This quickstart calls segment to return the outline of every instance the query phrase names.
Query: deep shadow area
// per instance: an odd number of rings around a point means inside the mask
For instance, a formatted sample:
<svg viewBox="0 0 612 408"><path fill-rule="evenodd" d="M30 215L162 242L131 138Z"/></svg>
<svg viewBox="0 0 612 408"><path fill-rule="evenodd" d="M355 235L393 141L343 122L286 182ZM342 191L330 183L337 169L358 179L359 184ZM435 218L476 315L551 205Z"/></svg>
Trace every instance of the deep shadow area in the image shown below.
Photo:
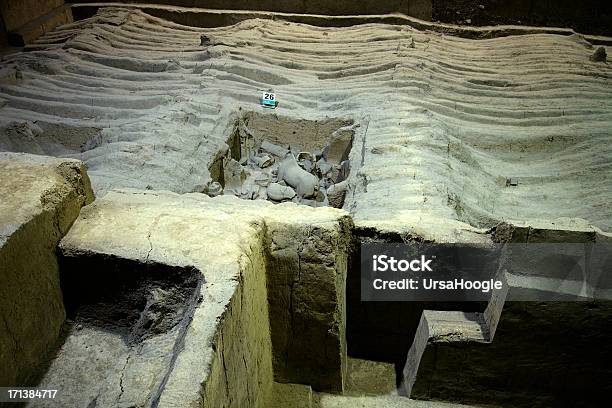
<svg viewBox="0 0 612 408"><path fill-rule="evenodd" d="M204 279L198 270L192 267L178 267L149 262L141 262L105 255L89 254L60 254L58 258L60 266L60 280L66 312L66 319L54 353L46 357L28 383L39 388L57 387L63 394L67 406L107 406L109 400L123 399L144 404L155 400L164 388L177 356L183 346L184 337L191 322L195 308L201 301L200 289Z"/></svg>
<svg viewBox="0 0 612 408"><path fill-rule="evenodd" d="M190 0L147 0L135 1L112 0L108 2L131 3L160 4L184 7L195 7L226 10L253 10L305 14L350 15L375 14L384 14L398 12L428 20L431 16L431 0L389 0L385 1L369 0L352 1L324 0L313 1L291 0L278 1L272 0L210 0L206 1ZM96 0L86 0L81 3L96 3Z"/></svg>
<svg viewBox="0 0 612 408"><path fill-rule="evenodd" d="M612 302L506 302L494 340L491 344L468 342L435 343L428 345L420 364L417 378L411 398L451 401L469 404L489 404L495 406L532 407L589 407L602 406L602 400L612 392L612 371L608 363L612 358L609 341L612 336L612 327L609 323Z"/></svg>
<svg viewBox="0 0 612 408"><path fill-rule="evenodd" d="M457 310L467 312L483 312L487 305L486 302L469 301L463 302L414 302L396 301L378 302L361 300L361 243L405 243L417 238L392 234L381 233L373 229L356 229L351 248L347 273L347 349L349 356L361 359L386 362L394 364L396 368L396 379L398 386L402 379L402 371L405 364L407 355L414 339L423 310Z"/></svg>
<svg viewBox="0 0 612 408"><path fill-rule="evenodd" d="M69 324L90 326L121 334L130 345L169 331L182 321L203 279L201 274L194 268L172 268L166 265L151 263L139 263L134 261L96 255L85 257L60 257L61 285Z"/></svg>
<svg viewBox="0 0 612 408"><path fill-rule="evenodd" d="M582 34L612 35L612 2L605 0L586 0L582 1L566 0L433 0L432 15L433 21L439 21L447 23L472 25L477 26L518 24L519 25L557 27L571 28Z"/></svg>

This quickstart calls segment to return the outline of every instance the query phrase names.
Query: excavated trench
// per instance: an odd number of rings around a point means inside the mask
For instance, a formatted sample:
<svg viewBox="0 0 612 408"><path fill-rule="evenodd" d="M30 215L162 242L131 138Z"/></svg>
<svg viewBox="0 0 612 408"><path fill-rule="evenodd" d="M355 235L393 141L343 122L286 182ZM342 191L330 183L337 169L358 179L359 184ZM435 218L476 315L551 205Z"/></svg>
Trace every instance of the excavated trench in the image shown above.
<svg viewBox="0 0 612 408"><path fill-rule="evenodd" d="M0 132L4 137L0 138L0 150L20 152L61 157L77 156L100 145L102 139L101 128L81 126L76 126L60 123L53 123L40 121L15 122L4 127L0 127Z"/></svg>
<svg viewBox="0 0 612 408"><path fill-rule="evenodd" d="M58 351L44 364L31 382L43 387L58 387L69 391L63 401L73 406L93 403L98 406L154 405L162 394L180 351L194 312L201 301L200 289L205 280L197 269L92 255L65 253L60 259L61 282L67 318ZM303 249L307 230L296 231L297 265L288 266L284 247L268 260L265 270L269 312L266 317L271 329L271 349L257 351L272 358L274 380L283 383L308 383L313 390L333 392L346 391L363 394L365 388L350 388L355 381L373 385L375 374L384 371L401 393L407 379L407 369L413 347L421 335L422 317L425 311L457 312L467 316L487 313L487 302L361 302L361 245L365 243L402 243L413 239L368 228L352 228L348 234L349 246L335 255L346 258L337 271L342 280L326 282L324 291L340 292L338 303L345 316L336 321L328 316L315 321L316 309L329 299L312 299L309 291L321 283L319 274L307 287ZM610 302L542 303L506 303L495 343L487 344L472 341L428 343L416 361L407 397L479 404L494 402L501 404L511 398L517 406L531 406L534 397L540 406L559 405L563 401L578 405L584 396L607 388L605 368L594 350L604 350L611 335L604 325L610 313ZM349 119L304 120L251 111L230 117L226 133L226 147L220 150L208 166L211 180L203 191L209 196L229 195L252 201L291 202L312 207L343 207L349 179L353 181L358 165L351 165L351 150L358 138L359 123ZM346 350L349 371L343 375L347 362L338 357L328 378L320 374L331 361L326 354L313 370L311 356L305 353L313 336L299 333L307 327L345 324L346 336L336 332L334 347ZM12 143L34 137L52 139L69 151L87 150L88 143L96 143L97 129L92 128L78 145L68 146L56 137L57 129L45 125L40 132L36 126L14 128ZM531 386L540 376L545 369L552 382L545 388ZM586 379L573 385L566 382L566 371L564 367ZM585 351L579 362L569 359L578 342ZM395 392L383 381L370 394ZM460 365L464 376L459 381L454 374ZM584 333L577 337L567 336L568 330ZM503 380L510 369L514 373L510 381ZM550 338L545 348L540 345L542 337ZM232 373L238 380L243 373L237 369ZM381 363L395 369L390 375Z"/></svg>
<svg viewBox="0 0 612 408"><path fill-rule="evenodd" d="M67 317L71 325L81 327L89 326L121 335L129 346L137 345L148 339L171 331L181 323L189 323L189 310L197 299L194 297L202 283L202 276L193 268L173 268L163 265L134 263L124 260L88 258L66 259L61 264L61 280Z"/></svg>
<svg viewBox="0 0 612 408"><path fill-rule="evenodd" d="M312 256L307 247L319 245L310 228L291 230L294 248L278 247L278 235L270 239L266 265L266 289L257 288L260 297L268 299L271 349L256 351L272 358L274 380L283 383L307 383L316 391L338 392L342 390L361 394L365 389L349 385L358 381L371 384L384 365L395 367L392 380L401 391L406 377L405 367L419 332L424 311L452 311L466 315L487 313L487 302L428 303L424 302L361 302L361 245L365 243L402 243L413 238L366 228L350 228L346 237L351 243L334 255L342 258L331 276L337 277L322 284L328 259L322 248L318 260L305 261ZM34 384L70 390L66 402L73 406L94 403L98 406L141 404L154 405L164 390L182 346L194 312L201 302L200 289L205 280L197 269L80 253L66 252L60 258L61 282L67 319L58 352L42 367ZM495 343L462 342L429 344L416 364L415 381L407 396L479 404L513 399L524 389L530 389L529 395L517 401L518 406L528 406L535 395L543 406L565 400L579 403L576 392L591 392L594 386L605 388L605 375L596 354L586 353L580 363L567 360L574 346L571 337L564 337L563 321L575 328L589 327L578 341L588 350L604 348L609 334L599 329L609 314L610 303L550 304L545 303L506 304ZM356 168L348 164L358 125L350 119L299 120L266 113L248 112L230 119L226 144L209 167L211 180L205 191L209 196L232 195L243 199L301 203L313 207L344 206L344 192L336 202L333 187L348 183L350 172ZM332 362L326 354L313 369L310 343L319 333L299 334L318 327L334 327L345 324L346 336L336 332L334 349L347 350L349 372L340 356ZM287 161L316 182L316 188L308 195L301 186L278 176ZM554 383L544 390L527 388L527 383L535 381L543 369L550 370ZM571 386L565 382L562 364L592 381ZM329 291L338 293L337 304L330 308L330 314L315 318L318 307L327 306ZM504 374L515 359L522 363L515 369L522 379L503 384ZM273 183L293 193L288 197L271 198L269 190ZM555 335L545 349L537 344L552 329ZM369 394L394 392L384 382ZM463 365L464 380L454 379L456 366ZM311 288L317 288L323 298L312 298ZM496 394L488 394L487 382L495 386ZM336 306L346 315L331 317ZM230 368L237 379L243 374L240 369ZM98 390L90 394L74 392L79 389ZM513 337L520 332L521 343ZM288 253L298 252L295 260ZM466 352L471 358L461 360Z"/></svg>
<svg viewBox="0 0 612 408"><path fill-rule="evenodd" d="M361 274L362 264L361 245L386 244L394 245L405 244L418 246L424 243L418 240L411 242L397 234L381 233L373 229L358 228L354 231L353 240L347 273L346 295L347 299L347 348L349 356L365 360L378 361L393 364L395 368L395 376L396 386L401 384L403 377L402 371L406 362L406 357L417 333L420 320L424 310L460 311L468 313L474 313L483 312L487 306L487 302L480 301L462 302L425 302L389 301L381 302L373 301L365 302L361 300L362 278Z"/></svg>
<svg viewBox="0 0 612 408"><path fill-rule="evenodd" d="M137 401L139 406L155 404L171 372L197 305L201 302L200 289L204 279L195 268L174 267L152 263L143 263L110 257L66 254L60 258L61 283L67 318L62 331L63 335L58 351L39 373L37 382L39 387L54 387L62 390L62 403L66 406L120 406Z"/></svg>
<svg viewBox="0 0 612 408"><path fill-rule="evenodd" d="M594 406L602 390L610 390L609 371L601 358L609 353L606 344L612 333L605 320L612 312L612 301L601 298L589 301L503 301L495 306L496 298L489 301L445 302L361 302L361 244L423 244L395 234L384 234L371 229L356 228L354 232L349 267L347 271L347 310L346 331L348 356L364 360L391 363L395 368L395 378L399 394L421 400L445 401L482 406L548 407L553 406ZM494 306L498 307L498 321L480 326L486 339L471 339L466 337L458 342L454 337L463 337L461 320L487 315ZM434 315L450 321L459 316L451 331L437 338L423 337L423 317ZM414 357L414 350L420 341L424 341L422 355ZM555 272L566 271L569 265L556 265ZM576 358L576 346L581 350L580 358ZM429 323L430 337L433 325L431 318ZM513 288L515 294L523 289ZM404 389L407 381L411 385ZM542 272L537 268L533 273Z"/></svg>
<svg viewBox="0 0 612 408"><path fill-rule="evenodd" d="M349 156L355 136L356 125L352 120L344 119L305 120L254 112L247 112L239 116L231 125L227 141L228 149L219 152L209 167L212 180L205 188L204 192L211 196L216 196L221 194L234 195L247 200L267 200L277 203L289 201L314 207L327 206L342 208L347 188L347 179L351 169Z"/></svg>
<svg viewBox="0 0 612 408"><path fill-rule="evenodd" d="M86 253L63 250L60 260L61 282L67 316L62 343L58 351L40 374L39 387L57 387L67 391L62 402L70 406L155 406L180 354L195 310L201 303L201 285L205 283L200 271L189 267L178 267ZM561 398L578 405L584 393L593 392L594 387L608 388L598 354L589 350L604 350L609 333L604 322L610 312L610 303L551 303L506 304L495 343L488 344L466 341L429 344L418 364L418 375L410 393L410 397L478 404L512 400L519 406L530 406L536 397L538 406L559 405ZM332 375L333 371L309 365L315 349L307 349L313 336L317 335L317 325L331 324L330 315L319 321L316 309L329 301L327 297L311 299L311 288L319 288L321 296L334 285L329 282L322 286L327 253L318 248L320 259L315 260L306 248L317 245L322 236L311 235L312 229L291 229L274 232L264 271L257 269L248 272L250 276L266 273L266 288L245 284L238 305L250 296L268 297L269 316L272 350L256 351L272 357L275 381L292 383L306 373L309 379L305 383L324 378L321 390L326 391L336 381L321 374ZM381 234L373 230L356 228L346 232L351 244L335 255L347 258L348 264L338 263L337 272L346 277L346 300L337 306L346 309L346 317L333 324L346 322L346 348L349 359L344 391L353 395L366 392L370 395L394 393L378 375L390 375L378 361L395 365L395 386L402 387L404 365L414 340L418 337L420 319L425 310L458 311L465 313L483 313L486 303L361 302L359 290L360 272L360 247L362 243L403 243L405 238L391 234ZM217 376L228 370L238 379L247 373L233 363L232 352L225 351ZM580 331L580 327L587 328L577 340L585 351L580 361L569 361L575 342L566 330ZM283 235L291 236L298 246L297 273L288 263L292 246L279 245ZM230 319L217 347L233 349L227 345L241 320ZM530 386L541 373L544 369L552 381L545 389ZM568 384L561 366L582 375L580 383ZM503 379L509 369L521 376L506 383ZM302 365L287 369L287 364L299 360ZM455 373L459 365L464 375L458 380ZM555 335L542 344L541 339L551 332ZM336 291L342 292L343 284L336 281ZM308 335L300 335L303 330L314 330ZM363 384L379 387L366 390ZM286 277L290 270L298 276ZM319 364L328 364L327 356ZM516 396L528 389L528 395ZM368 359L372 364L357 363Z"/></svg>
<svg viewBox="0 0 612 408"><path fill-rule="evenodd" d="M191 268L144 262L85 254L64 254L61 260L61 282L68 319L59 351L39 374L39 386L76 391L63 403L67 406L110 406L155 405L179 354L195 309L199 306L202 274ZM329 260L325 251L317 246L320 227L295 227L267 239L266 246L277 245L265 259L269 313L256 309L271 325L275 380L309 384L332 371L322 364L310 371L304 368L313 361L309 341L329 346L315 335L337 329L334 346L342 350L343 332L337 326L346 323L346 344L349 356L395 364L397 386L402 384L404 364L418 331L424 309L484 314L487 305L479 302L435 304L412 302L362 302L360 298L360 244L370 242L403 242L406 237L360 228L350 230L351 248L332 254L349 262L323 274ZM610 303L587 302L580 304L542 302L507 305L494 344L472 342L436 344L426 349L412 396L425 399L442 399L479 404L512 402L525 406L578 406L585 394L594 395L610 388L608 367L602 367L610 334L606 320L610 315ZM210 179L202 192L210 196L229 195L248 200L295 203L313 207L344 207L347 182L359 166L349 160L359 124L350 119L334 118L315 121L278 116L271 111L235 113L224 136L227 144L208 164ZM57 155L87 151L100 143L100 128L90 127L67 129L41 123L10 127L3 149ZM235 328L249 325L261 327L261 321L251 321L253 305L244 304L240 288L232 307L239 310L227 325L226 337L212 346L222 358L214 373L226 378L205 391L211 395L229 388L228 372L237 379L235 391L252 368L250 357L236 353L250 338ZM459 202L449 196L449 202L468 225L481 225ZM338 305L329 303L328 293L346 289L346 300L339 296ZM337 391L342 388L335 377L318 388ZM517 187L516 178L503 178L504 188ZM263 286L251 285L252 292L265 299ZM290 356L304 365L287 368ZM338 311L347 315L332 322L329 316ZM100 390L99 384L107 384L101 393L88 395L89 390ZM279 235L294 246L279 246ZM83 135L79 138L63 137L72 131ZM251 275L262 272L263 265L255 265ZM546 390L532 385L547 380ZM305 372L310 376L307 381L296 379ZM467 81L480 87L493 84ZM257 345L267 357L271 351ZM375 145L373 155L384 151ZM521 178L518 185L528 185ZM225 355L216 348L226 348Z"/></svg>

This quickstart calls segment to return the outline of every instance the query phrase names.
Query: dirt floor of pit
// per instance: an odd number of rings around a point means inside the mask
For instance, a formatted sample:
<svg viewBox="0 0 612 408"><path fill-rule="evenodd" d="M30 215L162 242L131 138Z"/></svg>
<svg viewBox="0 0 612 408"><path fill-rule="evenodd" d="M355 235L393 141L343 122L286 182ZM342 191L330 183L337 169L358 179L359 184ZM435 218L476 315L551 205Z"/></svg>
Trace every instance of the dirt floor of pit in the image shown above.
<svg viewBox="0 0 612 408"><path fill-rule="evenodd" d="M352 121L333 118L325 118L319 121L314 122L298 118L294 119L286 117L272 116L257 114L250 112L245 115L243 119L245 124L249 129L253 130L256 141L260 143L264 140L280 145L286 145L299 147L303 150L309 151L320 150L328 143L330 135L339 128L350 125Z"/></svg>

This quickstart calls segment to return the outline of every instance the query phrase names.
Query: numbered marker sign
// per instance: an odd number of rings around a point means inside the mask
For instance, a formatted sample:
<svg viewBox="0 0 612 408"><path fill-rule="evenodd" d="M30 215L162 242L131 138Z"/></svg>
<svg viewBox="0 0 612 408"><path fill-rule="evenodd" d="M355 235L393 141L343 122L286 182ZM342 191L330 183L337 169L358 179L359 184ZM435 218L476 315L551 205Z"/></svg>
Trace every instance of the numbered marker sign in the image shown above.
<svg viewBox="0 0 612 408"><path fill-rule="evenodd" d="M275 93L271 92L263 92L261 102L264 107L270 107L275 108L277 104L276 99Z"/></svg>

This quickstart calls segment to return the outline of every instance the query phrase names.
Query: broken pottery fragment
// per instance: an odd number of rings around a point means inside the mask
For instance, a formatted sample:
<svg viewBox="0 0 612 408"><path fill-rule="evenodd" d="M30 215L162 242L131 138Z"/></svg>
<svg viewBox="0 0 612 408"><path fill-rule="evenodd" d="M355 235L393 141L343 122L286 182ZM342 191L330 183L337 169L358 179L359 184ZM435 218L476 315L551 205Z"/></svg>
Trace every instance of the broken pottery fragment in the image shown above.
<svg viewBox="0 0 612 408"><path fill-rule="evenodd" d="M298 161L302 161L307 160L311 162L315 162L316 161L314 156L312 153L305 151L301 151L303 152L299 152L296 157Z"/></svg>
<svg viewBox="0 0 612 408"><path fill-rule="evenodd" d="M321 191L319 189L316 194L314 199L318 202L324 202L326 197L325 198L325 194Z"/></svg>
<svg viewBox="0 0 612 408"><path fill-rule="evenodd" d="M286 155L289 150L287 147L280 146L269 142L265 140L264 140L261 145L261 149L269 153L282 158Z"/></svg>
<svg viewBox="0 0 612 408"><path fill-rule="evenodd" d="M347 160L350 150L354 133L355 125L343 127L334 132L330 138L329 142L325 147L323 151L323 156L325 159L333 164L339 165L342 161Z"/></svg>
<svg viewBox="0 0 612 408"><path fill-rule="evenodd" d="M350 169L350 164L349 160L346 160L341 163L338 174L336 180L336 182L340 182L348 178L349 173Z"/></svg>
<svg viewBox="0 0 612 408"><path fill-rule="evenodd" d="M287 186L283 186L277 183L271 183L268 187L266 192L268 197L269 198L276 201L280 201L294 198L296 196L296 192L292 188Z"/></svg>
<svg viewBox="0 0 612 408"><path fill-rule="evenodd" d="M224 173L225 187L232 190L240 191L242 185L244 181L247 177L248 173L240 163L233 159L230 159L227 163L224 168Z"/></svg>
<svg viewBox="0 0 612 408"><path fill-rule="evenodd" d="M325 159L320 159L316 164L316 166L321 176L325 176L326 175L332 170L333 166L329 163L324 160Z"/></svg>
<svg viewBox="0 0 612 408"><path fill-rule="evenodd" d="M346 180L339 183L331 185L327 190L327 197L329 201L330 206L337 208L342 208L348 186L348 181Z"/></svg>
<svg viewBox="0 0 612 408"><path fill-rule="evenodd" d="M255 182L258 186L265 187L269 185L270 183L270 177L268 174L264 173L260 173L255 176Z"/></svg>
<svg viewBox="0 0 612 408"><path fill-rule="evenodd" d="M219 195L223 193L223 188L219 182L213 181L207 184L203 192L211 197L214 197Z"/></svg>
<svg viewBox="0 0 612 408"><path fill-rule="evenodd" d="M263 154L260 156L254 156L251 158L254 163L259 167L262 168L266 168L270 166L274 163L274 158L268 154Z"/></svg>
<svg viewBox="0 0 612 408"><path fill-rule="evenodd" d="M321 190L326 191L329 186L333 184L334 184L331 179L327 177L323 177L320 181L319 184Z"/></svg>

